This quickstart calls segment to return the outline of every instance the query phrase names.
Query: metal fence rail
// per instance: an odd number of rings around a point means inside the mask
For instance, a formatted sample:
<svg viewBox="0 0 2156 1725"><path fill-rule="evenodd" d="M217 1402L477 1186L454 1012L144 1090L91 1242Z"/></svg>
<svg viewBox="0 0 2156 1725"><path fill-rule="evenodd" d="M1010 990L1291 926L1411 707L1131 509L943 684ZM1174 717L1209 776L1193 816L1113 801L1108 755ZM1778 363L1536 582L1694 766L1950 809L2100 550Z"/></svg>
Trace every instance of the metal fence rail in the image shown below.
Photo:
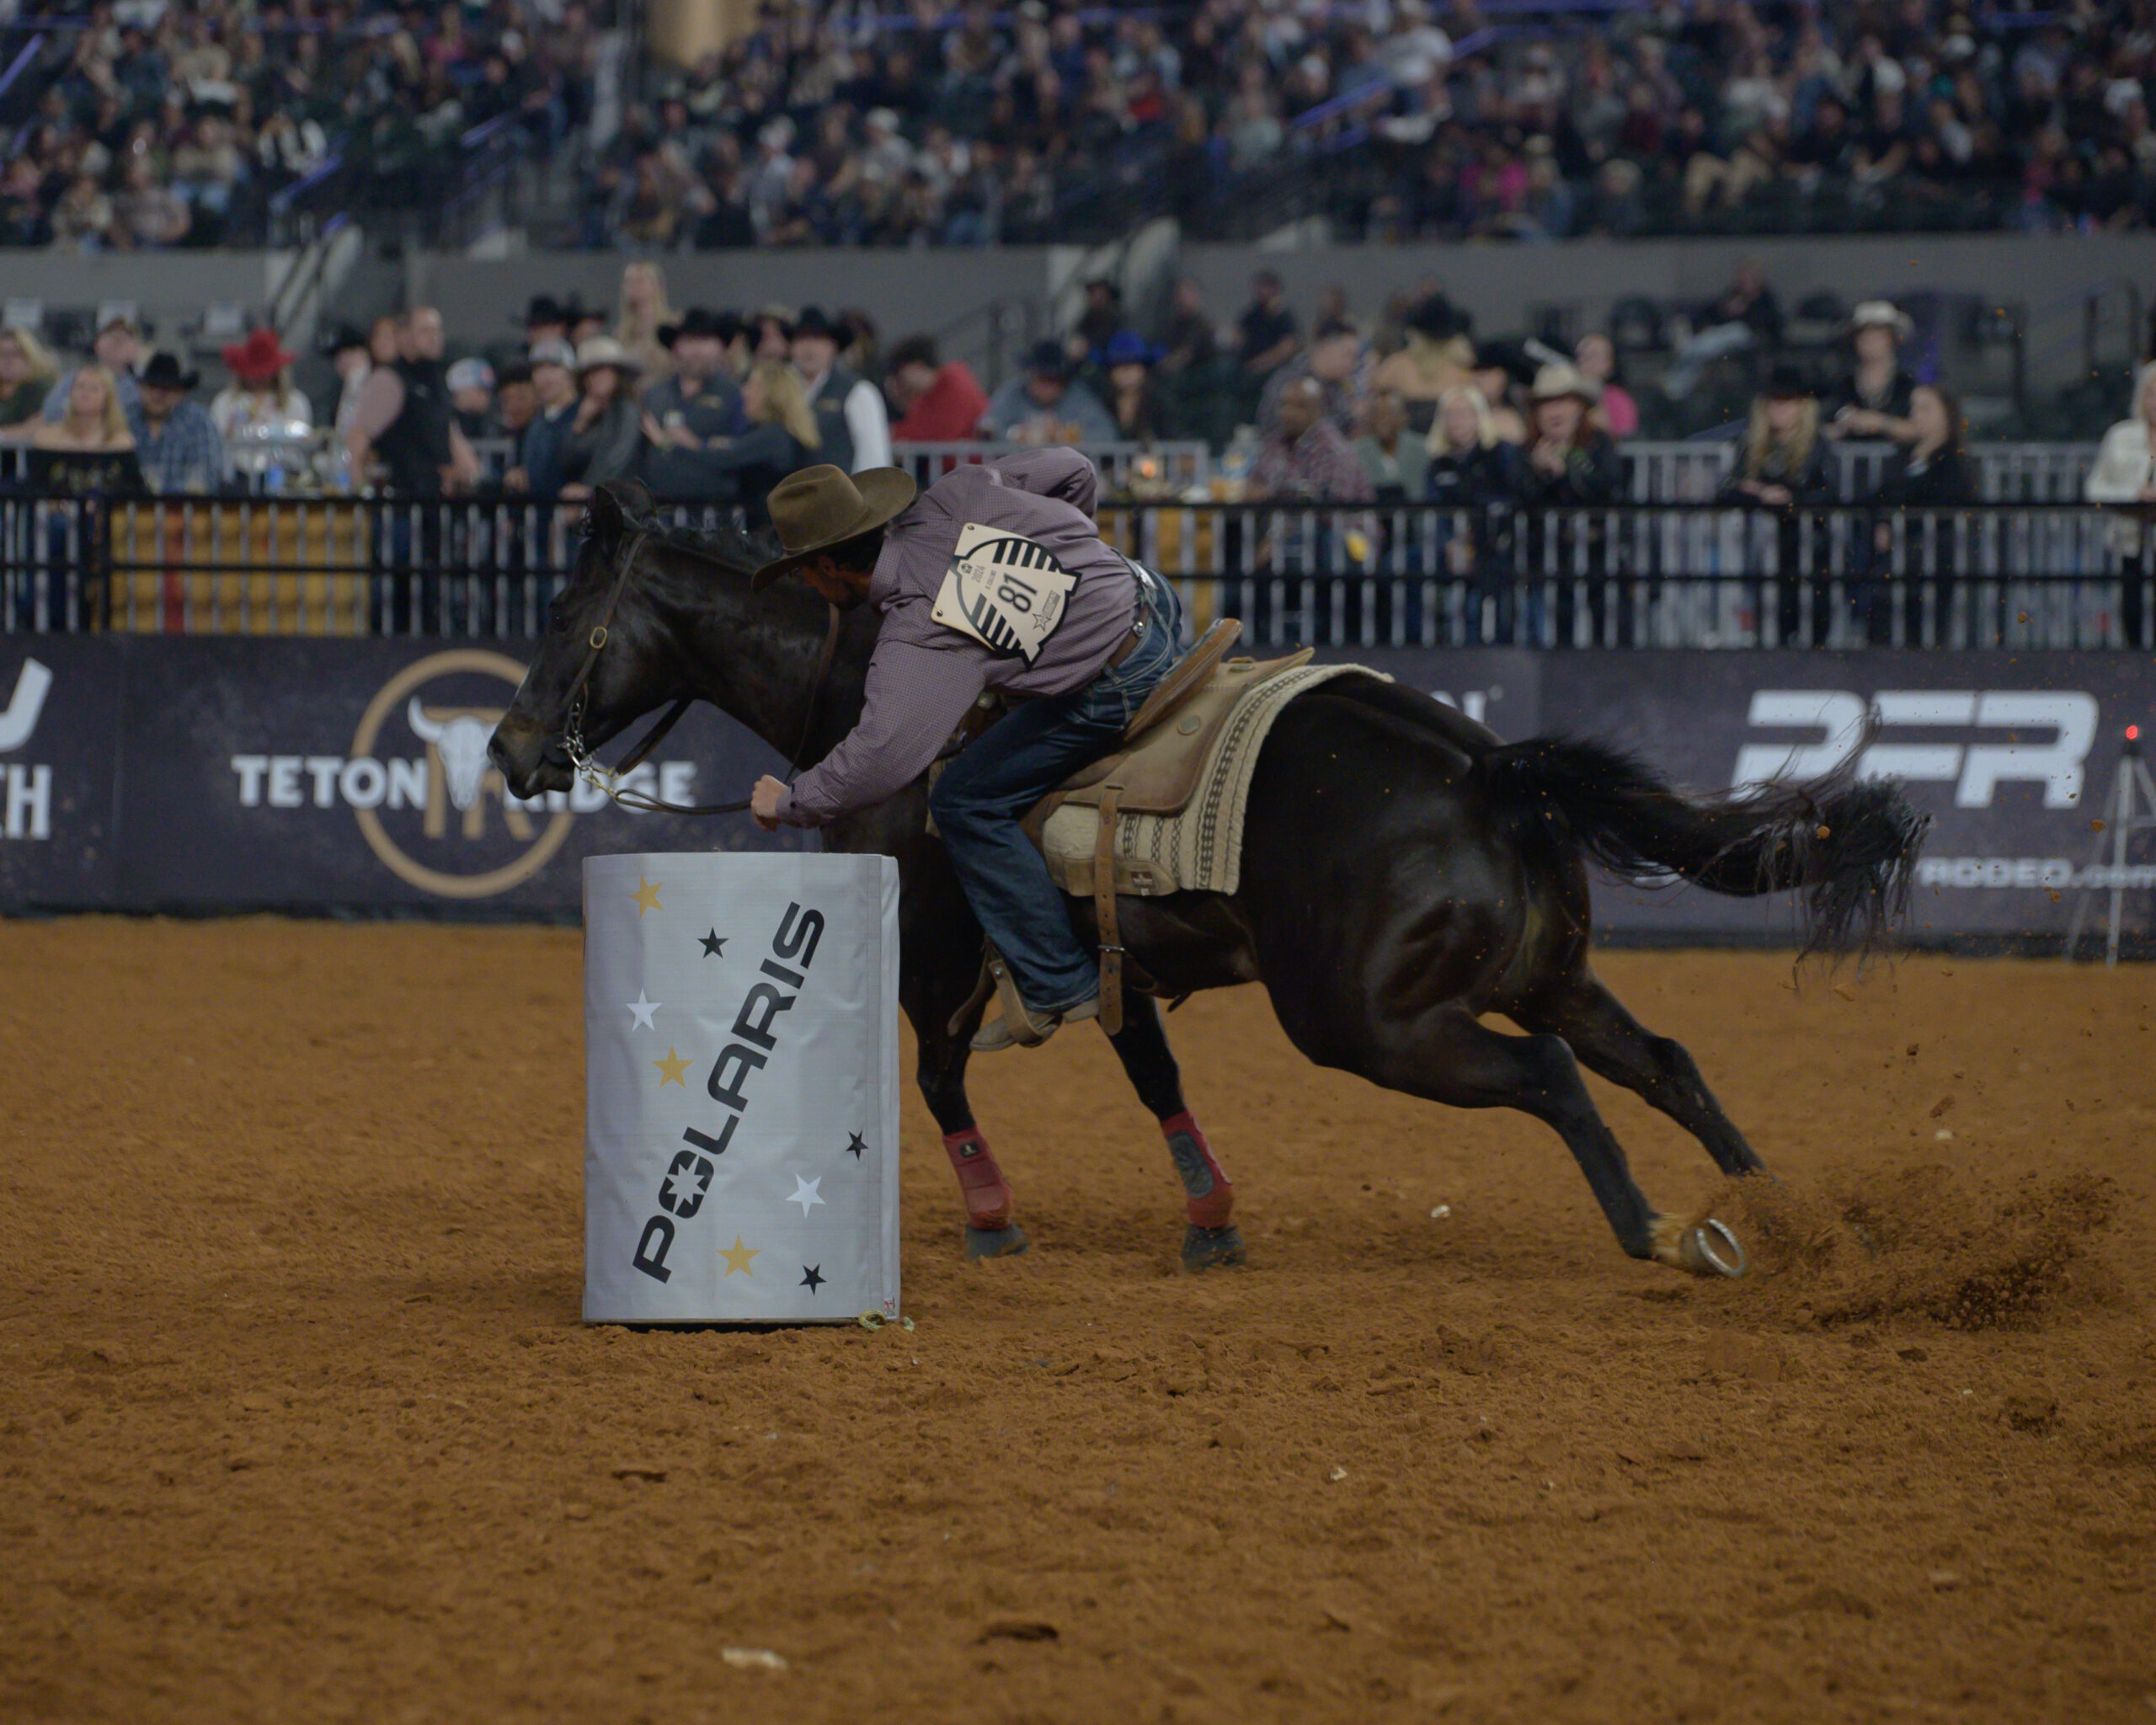
<svg viewBox="0 0 2156 1725"><path fill-rule="evenodd" d="M2024 443L1973 444L1968 451L1983 500L1996 503L2077 502L2096 451L2094 444ZM1100 471L1104 495L1180 498L1228 488L1209 446L1201 441L1085 445L1081 449ZM1623 495L1634 503L1700 503L1713 500L1733 463L1733 445L1720 438L1679 441L1628 441L1617 446L1624 474ZM295 493L318 489L330 471L328 431L319 430L305 439L247 444L228 450L226 482L235 494ZM1007 442L895 443L893 459L925 488L961 463L995 459L1020 447ZM1861 442L1835 445L1832 456L1838 499L1854 505L1877 489L1895 447L1887 442ZM495 481L516 463L514 445L505 437L475 441L483 467ZM20 445L0 444L0 482L27 483L29 451Z"/></svg>
<svg viewBox="0 0 2156 1725"><path fill-rule="evenodd" d="M1253 645L1823 646L2156 648L2156 541L2140 514L2073 505L1983 505L1951 511L1771 510L1656 504L1557 510L1157 503L1104 506L1100 526L1108 542L1182 586L1194 623L1236 616ZM536 633L579 556L580 510L535 504L419 504L370 499L175 498L121 500L19 495L0 499L0 630L524 638ZM715 526L715 512L675 509L671 526Z"/></svg>

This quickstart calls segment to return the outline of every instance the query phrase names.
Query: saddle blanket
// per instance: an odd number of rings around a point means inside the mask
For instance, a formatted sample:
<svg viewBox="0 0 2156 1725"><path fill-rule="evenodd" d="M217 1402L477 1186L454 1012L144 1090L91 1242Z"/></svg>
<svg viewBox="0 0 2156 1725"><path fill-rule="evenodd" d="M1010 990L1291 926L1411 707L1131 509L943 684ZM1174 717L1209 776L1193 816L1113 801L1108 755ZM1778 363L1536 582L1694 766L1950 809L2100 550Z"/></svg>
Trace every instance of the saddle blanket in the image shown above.
<svg viewBox="0 0 2156 1725"><path fill-rule="evenodd" d="M1118 820L1115 842L1117 891L1139 896L1155 896L1183 890L1234 893L1239 886L1243 827L1251 783L1265 738L1287 702L1337 676L1358 676L1391 681L1382 674L1361 666L1305 665L1259 682L1238 704L1214 738L1187 806L1173 815L1122 814ZM1065 892L1087 897L1092 894L1100 810L1092 805L1065 804L1051 814L1042 830L1042 846L1055 883Z"/></svg>

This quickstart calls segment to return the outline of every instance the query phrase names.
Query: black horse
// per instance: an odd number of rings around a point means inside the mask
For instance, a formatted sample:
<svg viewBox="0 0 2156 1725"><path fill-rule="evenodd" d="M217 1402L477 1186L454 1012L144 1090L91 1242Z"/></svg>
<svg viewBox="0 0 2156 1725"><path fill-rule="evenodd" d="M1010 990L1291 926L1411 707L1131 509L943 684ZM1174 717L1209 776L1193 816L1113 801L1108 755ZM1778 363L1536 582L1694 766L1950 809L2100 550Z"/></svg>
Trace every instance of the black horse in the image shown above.
<svg viewBox="0 0 2156 1725"><path fill-rule="evenodd" d="M1239 891L1123 900L1118 909L1130 959L1162 996L1262 980L1289 1038L1310 1058L1393 1089L1463 1108L1518 1108L1563 1137L1626 1252L1702 1274L1742 1274L1742 1252L1720 1222L1687 1224L1652 1208L1582 1083L1580 1065L1637 1092L1697 1137L1726 1175L1763 1167L1679 1044L1644 1029L1597 978L1589 963L1589 859L1632 879L1682 879L1732 895L1801 889L1814 947L1868 944L1901 915L1924 825L1894 786L1842 777L1747 798L1684 796L1641 763L1594 743L1545 737L1512 745L1432 697L1374 677L1332 679L1287 704L1266 741L1250 793ZM828 613L807 588L791 581L753 597L746 577L767 552L739 535L675 539L639 532L612 494L593 503L577 569L552 608L552 625L489 749L508 785L520 797L569 785L568 697L583 666L582 739L595 749L646 713L684 697L706 699L805 765L820 758L858 718L878 617L867 606L847 614L819 688ZM918 1081L959 1172L974 1254L1022 1248L1002 1178L975 1125L963 1086L982 939L939 842L927 832L926 785L828 829L831 849L894 856L902 882L902 1002L919 1039ZM1161 1122L1189 1200L1183 1261L1191 1269L1241 1258L1230 1188L1189 1115L1155 998L1130 991L1114 1046L1142 1101ZM1091 903L1071 900L1081 938L1093 934ZM1529 1033L1502 1034L1481 1020L1504 1013Z"/></svg>

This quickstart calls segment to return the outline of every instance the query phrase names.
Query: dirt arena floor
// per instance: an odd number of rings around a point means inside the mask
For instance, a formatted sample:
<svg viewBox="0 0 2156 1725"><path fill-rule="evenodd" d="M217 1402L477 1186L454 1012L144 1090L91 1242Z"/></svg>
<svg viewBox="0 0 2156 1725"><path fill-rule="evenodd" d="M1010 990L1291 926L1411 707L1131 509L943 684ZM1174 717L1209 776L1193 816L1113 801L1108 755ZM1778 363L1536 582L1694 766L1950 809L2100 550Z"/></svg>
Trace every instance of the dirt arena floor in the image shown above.
<svg viewBox="0 0 2156 1725"><path fill-rule="evenodd" d="M1163 1149L1093 1033L978 1065L977 1097L1037 1245L1027 1258L969 1268L958 1259L954 1185L924 1111L907 1094L906 1304L918 1327L647 1334L581 1327L579 942L574 932L85 921L0 927L0 1719L591 1721L2146 1720L2156 1716L2156 1346L2145 1292L2156 1269L2156 973L1920 957L1840 989L1764 954L1610 955L1604 971L1642 1017L1684 1040L1787 1188L1769 1198L1721 1192L1701 1151L1628 1097L1599 1091L1649 1193L1670 1209L1716 1200L1755 1255L1748 1281L1705 1284L1620 1257L1556 1139L1518 1115L1440 1112L1310 1068L1289 1050L1257 991L1197 1000L1171 1022L1196 1108L1241 1188L1250 1268L1194 1280L1174 1274L1181 1198Z"/></svg>

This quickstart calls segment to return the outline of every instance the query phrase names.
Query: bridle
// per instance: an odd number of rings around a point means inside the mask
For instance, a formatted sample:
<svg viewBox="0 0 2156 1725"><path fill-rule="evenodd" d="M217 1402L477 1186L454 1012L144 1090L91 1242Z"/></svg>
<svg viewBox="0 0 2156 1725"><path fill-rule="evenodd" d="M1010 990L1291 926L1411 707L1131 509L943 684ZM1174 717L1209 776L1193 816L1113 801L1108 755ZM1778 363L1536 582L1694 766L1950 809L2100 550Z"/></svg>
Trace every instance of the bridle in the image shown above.
<svg viewBox="0 0 2156 1725"><path fill-rule="evenodd" d="M736 814L751 808L751 798L713 804L681 805L655 798L622 782L648 757L693 703L693 697L678 698L619 765L611 769L597 761L583 740L582 729L589 681L611 637L611 627L650 530L638 527L622 559L601 617L590 633L586 654L569 687L561 742L577 776L600 788L618 805L633 810L702 817ZM788 761L785 780L791 784L813 736L825 686L835 659L843 625L843 615L836 606L829 606L826 628L812 682L800 736Z"/></svg>

